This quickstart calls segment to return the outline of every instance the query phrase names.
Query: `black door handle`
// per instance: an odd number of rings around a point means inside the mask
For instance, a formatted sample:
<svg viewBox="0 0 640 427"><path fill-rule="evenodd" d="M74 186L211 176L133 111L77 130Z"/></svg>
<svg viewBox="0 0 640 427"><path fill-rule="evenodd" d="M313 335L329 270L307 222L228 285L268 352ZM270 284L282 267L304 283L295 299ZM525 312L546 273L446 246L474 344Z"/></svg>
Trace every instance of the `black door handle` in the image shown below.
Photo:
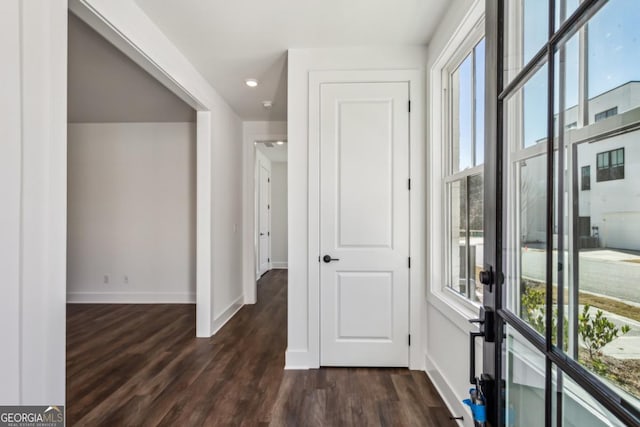
<svg viewBox="0 0 640 427"><path fill-rule="evenodd" d="M477 379L475 371L476 356L475 345L475 339L479 337L484 337L484 332L470 332L470 338L469 342L470 348L470 359L469 374L469 378L470 384L477 384Z"/></svg>
<svg viewBox="0 0 640 427"><path fill-rule="evenodd" d="M479 318L475 319L469 319L469 323L475 323L479 324L479 332L470 332L469 341L470 362L469 373L470 384L476 384L477 380L475 369L475 340L479 337L484 337L484 342L495 342L495 312L489 308L484 306L480 308Z"/></svg>
<svg viewBox="0 0 640 427"><path fill-rule="evenodd" d="M323 260L326 263L330 263L332 261L339 261L339 259L337 258L332 258L330 255L326 254L328 255L324 255Z"/></svg>

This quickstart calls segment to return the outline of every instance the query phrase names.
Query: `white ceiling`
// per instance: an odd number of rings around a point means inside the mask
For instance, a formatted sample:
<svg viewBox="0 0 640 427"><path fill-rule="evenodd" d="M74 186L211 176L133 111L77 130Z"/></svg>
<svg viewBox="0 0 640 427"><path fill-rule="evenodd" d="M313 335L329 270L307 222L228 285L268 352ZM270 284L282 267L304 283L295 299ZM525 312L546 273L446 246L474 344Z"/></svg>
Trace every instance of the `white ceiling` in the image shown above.
<svg viewBox="0 0 640 427"><path fill-rule="evenodd" d="M270 147L261 142L256 142L256 148L263 154L272 162L287 162L288 152L287 148L287 144L279 145L272 143L272 147Z"/></svg>
<svg viewBox="0 0 640 427"><path fill-rule="evenodd" d="M286 52L288 48L341 47L354 46L426 45L449 2L445 0L185 0L178 2L171 0L135 0L143 10L173 42L227 101L243 120L286 120ZM260 85L252 90L244 85L245 78L258 78ZM265 110L260 103L269 99L275 103L270 110Z"/></svg>
<svg viewBox="0 0 640 427"><path fill-rule="evenodd" d="M73 14L69 13L68 40L68 121L72 123L95 122L195 122L195 111L145 71Z"/></svg>

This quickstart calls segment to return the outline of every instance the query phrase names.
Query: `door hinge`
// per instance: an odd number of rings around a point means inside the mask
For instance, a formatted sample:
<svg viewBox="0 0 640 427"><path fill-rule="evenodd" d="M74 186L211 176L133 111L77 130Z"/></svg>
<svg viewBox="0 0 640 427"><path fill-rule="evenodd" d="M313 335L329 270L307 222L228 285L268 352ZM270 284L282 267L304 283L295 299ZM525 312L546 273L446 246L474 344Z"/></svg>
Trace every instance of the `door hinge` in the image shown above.
<svg viewBox="0 0 640 427"><path fill-rule="evenodd" d="M411 102L409 99L408 104L408 111L410 114L411 110Z"/></svg>
<svg viewBox="0 0 640 427"><path fill-rule="evenodd" d="M411 190L411 179L408 179L408 190Z"/></svg>
<svg viewBox="0 0 640 427"><path fill-rule="evenodd" d="M268 232L267 235L270 236L270 232Z"/></svg>
<svg viewBox="0 0 640 427"><path fill-rule="evenodd" d="M268 258L268 262L270 262L270 258Z"/></svg>
<svg viewBox="0 0 640 427"><path fill-rule="evenodd" d="M268 203L267 209L268 207L268 211L270 209L270 205Z"/></svg>
<svg viewBox="0 0 640 427"><path fill-rule="evenodd" d="M408 345L411 346L411 334L409 334L408 337Z"/></svg>
<svg viewBox="0 0 640 427"><path fill-rule="evenodd" d="M270 183L270 178L268 178L268 183Z"/></svg>
<svg viewBox="0 0 640 427"><path fill-rule="evenodd" d="M408 257L408 268L411 268L411 257Z"/></svg>

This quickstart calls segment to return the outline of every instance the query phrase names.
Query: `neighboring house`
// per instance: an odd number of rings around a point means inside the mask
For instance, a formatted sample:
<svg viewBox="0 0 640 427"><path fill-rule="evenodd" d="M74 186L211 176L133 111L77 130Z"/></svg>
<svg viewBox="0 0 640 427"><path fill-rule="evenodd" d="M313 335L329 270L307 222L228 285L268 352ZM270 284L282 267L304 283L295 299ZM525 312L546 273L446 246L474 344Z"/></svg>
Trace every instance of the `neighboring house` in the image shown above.
<svg viewBox="0 0 640 427"><path fill-rule="evenodd" d="M607 248L629 250L640 250L640 194L637 183L640 178L640 144L636 143L640 135L640 129L620 134L618 130L636 124L640 109L634 107L640 103L640 82L631 81L589 100L587 112L589 119L588 126L578 126L579 109L577 105L567 109L564 118L567 142L577 143L577 167L576 172L579 206L577 217L580 246L584 248ZM524 234L521 242L526 245L538 245L545 240L544 204L541 198L544 194L546 182L545 176L546 162L535 159L526 162L526 170L522 168L522 213ZM567 206L564 213L568 214Z"/></svg>

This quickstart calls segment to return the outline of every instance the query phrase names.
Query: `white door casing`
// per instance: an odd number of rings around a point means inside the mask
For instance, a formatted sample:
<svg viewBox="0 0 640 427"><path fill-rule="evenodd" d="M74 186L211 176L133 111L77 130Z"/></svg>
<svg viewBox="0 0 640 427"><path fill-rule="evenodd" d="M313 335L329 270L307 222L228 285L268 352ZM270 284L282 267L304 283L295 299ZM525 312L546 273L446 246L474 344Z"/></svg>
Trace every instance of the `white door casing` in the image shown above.
<svg viewBox="0 0 640 427"><path fill-rule="evenodd" d="M271 202L270 197L270 179L271 173L270 168L270 164L262 159L258 160L258 201L257 205L258 223L257 231L258 233L257 239L258 245L258 276L262 275L270 269L270 251L271 247L270 242L270 206Z"/></svg>
<svg viewBox="0 0 640 427"><path fill-rule="evenodd" d="M327 366L408 366L409 360L409 114L409 81L396 82L324 83L320 85L320 121L319 125L320 159L320 258L327 255L338 260L327 263L320 259L320 364Z"/></svg>

